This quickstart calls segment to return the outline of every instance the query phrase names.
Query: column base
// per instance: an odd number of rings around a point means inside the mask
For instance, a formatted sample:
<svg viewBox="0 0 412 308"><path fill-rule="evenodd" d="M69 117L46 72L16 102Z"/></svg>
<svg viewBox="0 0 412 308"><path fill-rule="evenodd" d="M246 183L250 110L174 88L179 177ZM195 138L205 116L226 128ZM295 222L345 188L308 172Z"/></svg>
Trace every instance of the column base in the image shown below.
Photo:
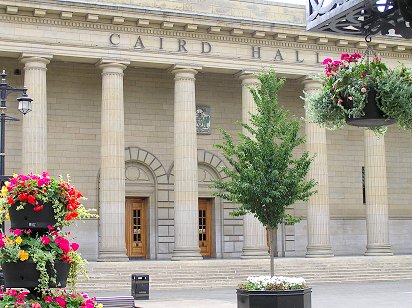
<svg viewBox="0 0 412 308"><path fill-rule="evenodd" d="M127 253L124 253L116 251L108 252L110 251L102 251L100 252L99 252L97 260L99 262L127 262L130 260L129 259L126 254Z"/></svg>
<svg viewBox="0 0 412 308"><path fill-rule="evenodd" d="M198 247L186 247L184 248L176 248L173 250L173 254L171 258L172 261L176 261L193 260L203 260L203 258Z"/></svg>
<svg viewBox="0 0 412 308"><path fill-rule="evenodd" d="M317 245L310 245L312 246L307 246L307 251L305 257L310 258L321 258L332 257L334 256L331 246Z"/></svg>
<svg viewBox="0 0 412 308"><path fill-rule="evenodd" d="M370 245L367 245L367 250L364 255L367 256L393 256L393 252L391 248L391 245L387 244L374 244Z"/></svg>
<svg viewBox="0 0 412 308"><path fill-rule="evenodd" d="M268 250L268 248L266 247L257 248L253 247L254 248L243 248L242 253L240 258L243 259L265 259L270 257Z"/></svg>

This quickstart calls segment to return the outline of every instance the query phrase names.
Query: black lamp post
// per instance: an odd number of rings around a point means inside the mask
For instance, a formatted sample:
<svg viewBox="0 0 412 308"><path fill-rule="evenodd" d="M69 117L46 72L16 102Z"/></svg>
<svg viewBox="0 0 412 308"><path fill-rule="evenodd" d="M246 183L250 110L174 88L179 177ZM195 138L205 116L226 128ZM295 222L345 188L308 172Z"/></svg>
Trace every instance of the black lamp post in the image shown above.
<svg viewBox="0 0 412 308"><path fill-rule="evenodd" d="M31 105L32 99L28 97L26 88L15 88L8 85L6 79L7 75L4 69L0 75L1 79L0 84L0 140L0 178L1 184L10 178L10 176L5 176L5 129L6 121L18 121L18 119L8 116L6 116L6 99L9 94L14 92L21 93L21 96L17 98L18 103L18 110L24 115L31 111L32 109Z"/></svg>

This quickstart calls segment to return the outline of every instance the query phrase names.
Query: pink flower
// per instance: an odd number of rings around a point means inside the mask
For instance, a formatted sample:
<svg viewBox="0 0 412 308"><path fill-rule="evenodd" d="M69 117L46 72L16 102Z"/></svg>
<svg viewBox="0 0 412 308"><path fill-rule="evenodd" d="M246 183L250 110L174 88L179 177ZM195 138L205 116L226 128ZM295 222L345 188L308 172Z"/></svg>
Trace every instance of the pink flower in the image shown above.
<svg viewBox="0 0 412 308"><path fill-rule="evenodd" d="M68 240L62 237L57 237L54 241L63 252L63 253L67 254L70 250L70 244Z"/></svg>
<svg viewBox="0 0 412 308"><path fill-rule="evenodd" d="M349 100L353 100L353 97L351 96L348 97Z"/></svg>
<svg viewBox="0 0 412 308"><path fill-rule="evenodd" d="M47 303L51 303L53 300L54 299L50 296L46 295L45 297L44 295L44 301Z"/></svg>
<svg viewBox="0 0 412 308"><path fill-rule="evenodd" d="M350 59L350 55L348 53L345 53L341 54L341 55L340 59L345 61L346 59L346 61Z"/></svg>
<svg viewBox="0 0 412 308"><path fill-rule="evenodd" d="M42 236L44 237L41 237L40 241L45 245L48 245L50 242L50 238L46 236Z"/></svg>
<svg viewBox="0 0 412 308"><path fill-rule="evenodd" d="M330 58L325 58L323 62L321 63L325 65L332 62L332 59Z"/></svg>
<svg viewBox="0 0 412 308"><path fill-rule="evenodd" d="M42 178L38 180L38 186L40 186L40 187L49 183L50 181L50 179L48 178Z"/></svg>
<svg viewBox="0 0 412 308"><path fill-rule="evenodd" d="M361 90L362 93L366 93L367 91L365 87L362 87Z"/></svg>
<svg viewBox="0 0 412 308"><path fill-rule="evenodd" d="M65 299L61 297L57 297L56 299L55 297L55 302L61 307L66 307L66 301Z"/></svg>
<svg viewBox="0 0 412 308"><path fill-rule="evenodd" d="M336 60L332 62L332 66L339 66L343 63L341 61L337 60Z"/></svg>
<svg viewBox="0 0 412 308"><path fill-rule="evenodd" d="M79 244L74 242L71 244L71 249L72 247L73 251L77 251L79 247Z"/></svg>
<svg viewBox="0 0 412 308"><path fill-rule="evenodd" d="M349 62L358 62L356 61L362 57L359 53L355 53L351 55L350 56Z"/></svg>
<svg viewBox="0 0 412 308"><path fill-rule="evenodd" d="M22 230L18 229L15 229L13 232L14 235L17 236L21 236L22 234Z"/></svg>

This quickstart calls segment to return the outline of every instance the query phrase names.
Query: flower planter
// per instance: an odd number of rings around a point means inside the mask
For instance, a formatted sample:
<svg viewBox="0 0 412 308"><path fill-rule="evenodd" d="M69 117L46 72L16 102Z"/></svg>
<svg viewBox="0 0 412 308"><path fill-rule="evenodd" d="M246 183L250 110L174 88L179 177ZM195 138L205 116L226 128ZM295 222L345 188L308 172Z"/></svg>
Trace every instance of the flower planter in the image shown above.
<svg viewBox="0 0 412 308"><path fill-rule="evenodd" d="M252 291L240 289L237 289L237 308L311 308L311 288L305 288L307 289L293 290L269 291L262 290L256 291Z"/></svg>
<svg viewBox="0 0 412 308"><path fill-rule="evenodd" d="M378 106L376 96L377 95L376 90L373 89L368 92L367 103L365 104L364 111L365 115L360 117L346 117L346 122L348 125L360 127L374 127L385 126L396 123L396 120L385 117L383 113ZM352 109L353 105L352 101L348 99L344 99L343 105L345 109Z"/></svg>
<svg viewBox="0 0 412 308"><path fill-rule="evenodd" d="M11 224L11 229L31 229L35 231L38 230L47 230L48 226L54 226L57 222L52 204L50 203L45 203L43 209L37 212L33 210L33 206L30 204L25 204L24 208L20 210L16 209L19 204L20 203L16 203L9 208L9 212Z"/></svg>
<svg viewBox="0 0 412 308"><path fill-rule="evenodd" d="M20 261L13 263L2 263L2 267L4 275L5 285L6 288L24 288L31 289L37 287L39 283L39 279L40 273L36 268L36 264L31 260L26 261ZM70 264L63 261L55 261L54 267L56 271L56 284L49 283L49 286L53 288L56 287L66 287L66 283L68 276L70 268ZM49 277L53 277L53 272L49 266L47 269Z"/></svg>

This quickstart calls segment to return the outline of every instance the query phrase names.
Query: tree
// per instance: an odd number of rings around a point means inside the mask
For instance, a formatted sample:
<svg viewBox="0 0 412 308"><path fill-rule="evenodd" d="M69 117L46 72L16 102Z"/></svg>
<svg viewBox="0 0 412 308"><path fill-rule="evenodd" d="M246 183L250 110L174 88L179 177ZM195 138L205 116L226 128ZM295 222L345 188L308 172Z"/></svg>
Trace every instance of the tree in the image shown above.
<svg viewBox="0 0 412 308"><path fill-rule="evenodd" d="M236 217L251 212L265 226L270 229L271 276L274 275L273 249L274 245L274 232L279 224L283 223L288 217L285 210L289 206L300 200L305 201L313 194L316 183L313 179L306 179L313 158L305 151L299 158L294 152L295 148L305 143L305 138L299 135L300 123L298 119L291 117L287 111L278 105L278 93L284 84L284 80L277 77L275 71L271 70L257 75L262 86L250 89L257 108L256 114L250 114L250 123L242 123L245 133L239 133L240 140L236 143L230 134L222 130L223 142L215 146L221 150L230 166L222 168L228 179L214 181L212 187L218 190L215 195L238 204L239 208L232 212Z"/></svg>

